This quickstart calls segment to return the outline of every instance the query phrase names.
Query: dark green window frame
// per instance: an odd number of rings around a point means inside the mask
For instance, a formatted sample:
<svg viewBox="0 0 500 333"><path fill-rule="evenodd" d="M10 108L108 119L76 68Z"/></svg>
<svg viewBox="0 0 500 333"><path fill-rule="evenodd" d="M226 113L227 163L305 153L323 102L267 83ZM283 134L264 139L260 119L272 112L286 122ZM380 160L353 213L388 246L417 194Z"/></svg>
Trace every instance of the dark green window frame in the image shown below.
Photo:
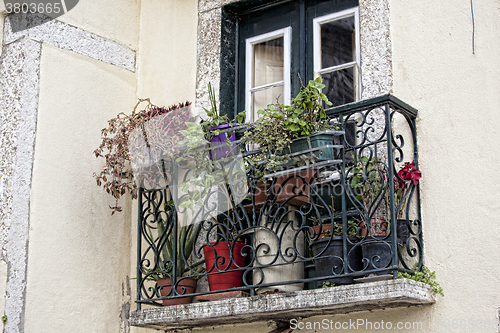
<svg viewBox="0 0 500 333"><path fill-rule="evenodd" d="M331 13L337 12L358 6L358 0L281 0L275 1L252 0L248 1L241 1L222 7L221 38L221 58L220 107L221 113L233 117L240 111L245 110L245 43L246 39L290 26L292 30L291 41L292 46L291 51L290 77L291 81L291 95L294 96L299 92L301 84L300 77L305 85L309 80L314 78L313 57L313 19Z"/></svg>

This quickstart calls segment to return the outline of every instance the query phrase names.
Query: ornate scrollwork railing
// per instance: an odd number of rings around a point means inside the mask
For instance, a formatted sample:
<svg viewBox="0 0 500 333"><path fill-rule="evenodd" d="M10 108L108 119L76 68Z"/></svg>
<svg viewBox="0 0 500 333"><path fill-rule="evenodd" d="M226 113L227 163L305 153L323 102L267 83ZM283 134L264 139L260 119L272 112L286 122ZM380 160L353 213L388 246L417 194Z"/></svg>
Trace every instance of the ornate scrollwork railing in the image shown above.
<svg viewBox="0 0 500 333"><path fill-rule="evenodd" d="M256 170L243 163L224 165L214 182L205 188L201 199L189 210L174 203L182 202L182 195L193 196L192 192L182 192L167 175L164 187L151 189L141 188L139 194L137 288L137 300L139 308L142 303L161 305L163 300L186 298L186 295L198 296L225 291L244 291L252 295L262 293L291 291L318 287L324 284L348 284L370 279L396 278L399 271L412 272L415 263L420 270L423 260L423 251L418 179L410 177L412 172L418 168L418 157L415 122L416 110L390 95L330 109L328 115L340 128L332 137L335 159L296 169L288 169L263 177L254 175ZM182 283L189 278L200 279L197 290L190 289ZM169 278L175 283L170 287L160 283L159 278ZM166 163L164 169L175 174L175 163ZM189 170L178 178L189 179ZM410 173L401 172L406 167Z"/></svg>

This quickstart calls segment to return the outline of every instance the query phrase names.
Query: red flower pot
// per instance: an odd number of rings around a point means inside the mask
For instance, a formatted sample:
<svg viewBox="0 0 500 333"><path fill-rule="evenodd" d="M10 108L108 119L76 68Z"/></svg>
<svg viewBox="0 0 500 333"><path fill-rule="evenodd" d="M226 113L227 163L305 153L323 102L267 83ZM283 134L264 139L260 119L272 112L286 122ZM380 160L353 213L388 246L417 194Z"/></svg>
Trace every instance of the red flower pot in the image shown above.
<svg viewBox="0 0 500 333"><path fill-rule="evenodd" d="M234 270L244 266L246 257L242 255L242 250L245 244L241 242L231 243L220 241L219 243L213 242L211 246L205 245L203 248L205 259L205 263L208 275L208 279L210 291L223 290L242 286L242 282L243 270ZM233 260L231 261L229 244L232 248ZM227 271L222 273L216 273L220 271Z"/></svg>
<svg viewBox="0 0 500 333"><path fill-rule="evenodd" d="M176 290L179 295L186 294L192 294L195 292L197 284L197 280L189 278L185 278L181 280L181 278L177 278L177 283ZM162 287L160 291L161 296L173 296L171 293L172 286L172 282L170 278L157 279L157 285ZM191 303L193 296L185 296L187 297L182 297L170 299L163 299L163 305L166 306L185 304Z"/></svg>
<svg viewBox="0 0 500 333"><path fill-rule="evenodd" d="M333 233L332 228L332 224L330 223L326 223L321 225L312 226L313 231L314 229L314 234L316 238L317 239L321 239L325 232L329 232L331 236ZM320 226L321 228L321 234L323 235L320 235Z"/></svg>

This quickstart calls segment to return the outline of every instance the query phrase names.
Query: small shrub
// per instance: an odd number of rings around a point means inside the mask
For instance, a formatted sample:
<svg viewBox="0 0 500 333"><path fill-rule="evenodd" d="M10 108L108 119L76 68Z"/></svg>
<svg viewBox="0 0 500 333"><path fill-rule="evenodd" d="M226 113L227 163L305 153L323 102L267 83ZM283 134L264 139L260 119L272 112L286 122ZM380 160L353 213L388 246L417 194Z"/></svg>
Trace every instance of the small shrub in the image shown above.
<svg viewBox="0 0 500 333"><path fill-rule="evenodd" d="M444 296L443 290L439 283L436 280L436 276L434 271L430 271L427 267L423 266L421 271L417 271L418 265L419 264L415 264L412 269L414 270L414 275L406 272L399 272L398 275L399 278L404 278L413 280L418 282L422 282L431 286L433 292L442 296Z"/></svg>

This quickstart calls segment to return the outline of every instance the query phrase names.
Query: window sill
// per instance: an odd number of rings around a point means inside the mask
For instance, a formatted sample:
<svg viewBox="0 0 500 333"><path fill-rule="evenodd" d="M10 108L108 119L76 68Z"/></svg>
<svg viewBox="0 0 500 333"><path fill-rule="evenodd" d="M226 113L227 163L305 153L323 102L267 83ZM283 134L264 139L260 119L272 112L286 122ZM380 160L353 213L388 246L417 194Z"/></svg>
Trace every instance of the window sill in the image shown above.
<svg viewBox="0 0 500 333"><path fill-rule="evenodd" d="M333 314L416 305L431 304L435 302L435 297L429 285L406 279L397 279L388 281L382 281L295 292L264 295L174 306L137 310L131 312L131 325L159 329L173 329L241 323L250 321L264 321L268 320L287 321L293 318L303 318L323 314Z"/></svg>

